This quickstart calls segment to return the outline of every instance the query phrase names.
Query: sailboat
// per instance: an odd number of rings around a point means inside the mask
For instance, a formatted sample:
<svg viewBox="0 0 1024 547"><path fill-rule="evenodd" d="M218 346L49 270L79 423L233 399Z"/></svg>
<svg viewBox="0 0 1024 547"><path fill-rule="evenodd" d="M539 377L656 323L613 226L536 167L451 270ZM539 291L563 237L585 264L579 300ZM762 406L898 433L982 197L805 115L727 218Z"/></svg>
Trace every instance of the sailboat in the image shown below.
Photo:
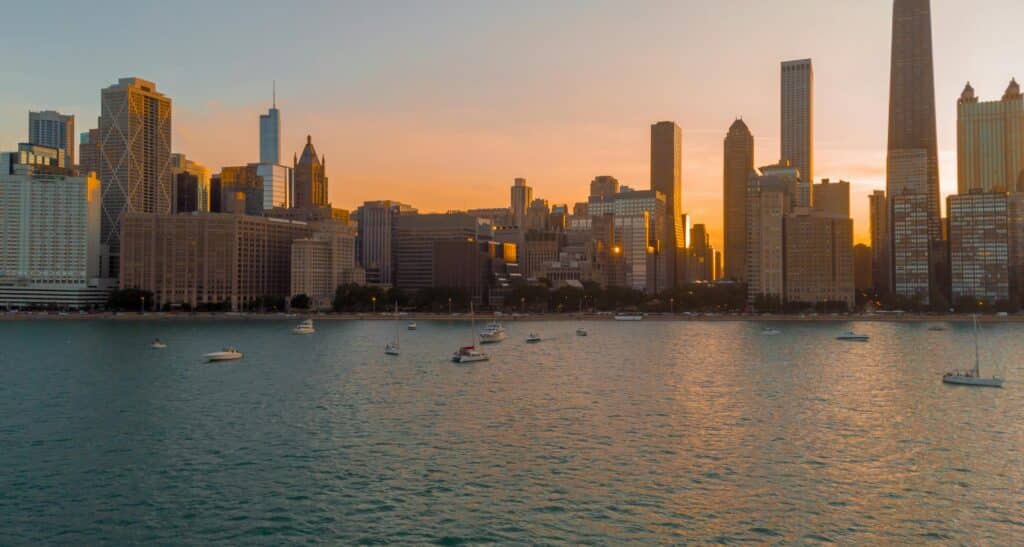
<svg viewBox="0 0 1024 547"><path fill-rule="evenodd" d="M476 340L475 317L473 313L473 306L471 301L470 306L471 328L471 345L467 346L461 347L453 354L452 360L456 363L462 364L485 361L489 360L489 356L476 347Z"/></svg>
<svg viewBox="0 0 1024 547"><path fill-rule="evenodd" d="M584 337L588 335L588 331L583 325L579 325L576 330L576 335L579 336ZM584 316L583 301L583 297L579 301L579 313L581 322Z"/></svg>
<svg viewBox="0 0 1024 547"><path fill-rule="evenodd" d="M971 370L963 371L957 370L946 373L943 377L943 383L980 387L992 387L1001 388L1003 384L1003 379L996 376L985 378L980 376L980 365L977 316L973 317L974 336L975 352L975 367Z"/></svg>
<svg viewBox="0 0 1024 547"><path fill-rule="evenodd" d="M396 356L400 355L399 324L399 311L398 304L396 301L395 306L395 318L394 322L395 326L395 331L394 340L386 344L385 352L387 355Z"/></svg>

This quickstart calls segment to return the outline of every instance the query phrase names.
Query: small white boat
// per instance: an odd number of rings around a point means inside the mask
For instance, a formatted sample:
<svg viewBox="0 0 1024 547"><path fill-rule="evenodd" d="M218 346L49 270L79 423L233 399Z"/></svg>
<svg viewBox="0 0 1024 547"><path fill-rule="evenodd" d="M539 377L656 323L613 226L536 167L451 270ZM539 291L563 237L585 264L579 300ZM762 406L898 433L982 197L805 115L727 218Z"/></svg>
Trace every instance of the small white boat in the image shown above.
<svg viewBox="0 0 1024 547"><path fill-rule="evenodd" d="M619 321L642 321L644 316L637 314L620 314L614 316L614 320Z"/></svg>
<svg viewBox="0 0 1024 547"><path fill-rule="evenodd" d="M158 350L167 348L167 345L158 338L156 338L151 344L151 349Z"/></svg>
<svg viewBox="0 0 1024 547"><path fill-rule="evenodd" d="M507 336L504 328L500 323L492 322L485 327L479 334L481 344L491 344L498 343L506 339Z"/></svg>
<svg viewBox="0 0 1024 547"><path fill-rule="evenodd" d="M232 347L228 347L219 352L216 352L205 354L204 357L208 362L214 362L225 361L238 360L243 358L243 354Z"/></svg>
<svg viewBox="0 0 1024 547"><path fill-rule="evenodd" d="M409 322L407 326L407 330L412 331L413 331L417 330L417 326L416 322Z"/></svg>
<svg viewBox="0 0 1024 547"><path fill-rule="evenodd" d="M836 340L842 341L865 342L869 341L869 335L858 334L851 331L849 331L836 337Z"/></svg>
<svg viewBox="0 0 1024 547"><path fill-rule="evenodd" d="M588 336L588 332L587 329L581 326L576 329L576 335L579 336L584 337Z"/></svg>
<svg viewBox="0 0 1024 547"><path fill-rule="evenodd" d="M312 319L306 319L298 325L292 329L292 333L298 335L307 335L314 334L315 332L313 321Z"/></svg>
<svg viewBox="0 0 1024 547"><path fill-rule="evenodd" d="M762 330L761 334L764 336L777 336L783 333L779 330L774 328L768 327Z"/></svg>
<svg viewBox="0 0 1024 547"><path fill-rule="evenodd" d="M943 382L949 384L979 387L988 387L1001 388L1003 385L1003 379L996 376L985 378L980 375L980 362L978 338L978 333L977 316L974 316L975 367L971 370L963 371L959 370L948 372L943 377Z"/></svg>
<svg viewBox="0 0 1024 547"><path fill-rule="evenodd" d="M542 341L542 338L538 335L532 332L531 332L526 339L527 344L528 343L538 343Z"/></svg>

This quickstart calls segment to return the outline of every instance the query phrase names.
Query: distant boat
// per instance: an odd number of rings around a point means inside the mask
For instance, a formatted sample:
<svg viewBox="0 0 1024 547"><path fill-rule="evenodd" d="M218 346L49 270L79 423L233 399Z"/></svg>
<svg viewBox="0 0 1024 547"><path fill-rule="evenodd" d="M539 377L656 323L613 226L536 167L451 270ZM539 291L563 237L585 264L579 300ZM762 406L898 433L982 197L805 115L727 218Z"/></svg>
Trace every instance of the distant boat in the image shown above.
<svg viewBox="0 0 1024 547"><path fill-rule="evenodd" d="M936 332L941 332L946 330L944 327L940 326L932 326L928 328L929 331Z"/></svg>
<svg viewBox="0 0 1024 547"><path fill-rule="evenodd" d="M396 301L395 308L395 331L394 340L387 343L385 348L385 352L387 355L396 356L400 355L400 345L399 334L400 332L398 320L399 315L398 308L398 304Z"/></svg>
<svg viewBox="0 0 1024 547"><path fill-rule="evenodd" d="M587 329L581 326L576 329L576 335L579 336L584 337L588 336L588 332Z"/></svg>
<svg viewBox="0 0 1024 547"><path fill-rule="evenodd" d="M485 353L476 347L476 339L475 316L473 313L473 306L471 301L470 305L471 329L472 345L460 347L453 355L452 359L454 363L464 364L476 362L480 362L489 360L489 356Z"/></svg>
<svg viewBox="0 0 1024 547"><path fill-rule="evenodd" d="M531 332L526 339L527 344L528 343L538 343L542 341L542 338L538 335L532 332Z"/></svg>
<svg viewBox="0 0 1024 547"><path fill-rule="evenodd" d="M407 326L407 330L412 331L413 331L417 330L417 326L416 322L409 322Z"/></svg>
<svg viewBox="0 0 1024 547"><path fill-rule="evenodd" d="M314 334L315 332L313 321L312 319L306 319L300 323L292 329L292 333L296 335L307 335Z"/></svg>
<svg viewBox="0 0 1024 547"><path fill-rule="evenodd" d="M643 321L643 316L639 314L618 314L614 316L614 320L619 321Z"/></svg>
<svg viewBox="0 0 1024 547"><path fill-rule="evenodd" d="M974 316L973 320L974 332L975 356L975 367L971 370L963 371L957 370L945 373L943 377L943 383L979 387L989 387L1002 388L1004 379L994 376L987 378L980 376L980 365L977 316Z"/></svg>
<svg viewBox="0 0 1024 547"><path fill-rule="evenodd" d="M158 338L157 338L152 341L150 348L155 350L166 349L167 345Z"/></svg>
<svg viewBox="0 0 1024 547"><path fill-rule="evenodd" d="M761 334L764 336L777 336L783 333L779 330L771 327L767 327L762 330Z"/></svg>
<svg viewBox="0 0 1024 547"><path fill-rule="evenodd" d="M836 340L842 341L861 342L866 342L870 339L868 335L858 334L852 331L849 331L836 337Z"/></svg>
<svg viewBox="0 0 1024 547"><path fill-rule="evenodd" d="M492 322L485 327L479 334L481 344L491 344L498 343L506 339L507 335L504 327L499 322Z"/></svg>
<svg viewBox="0 0 1024 547"><path fill-rule="evenodd" d="M216 352L205 354L204 357L208 362L214 362L225 361L238 360L243 358L243 354L232 347L228 347L219 352Z"/></svg>

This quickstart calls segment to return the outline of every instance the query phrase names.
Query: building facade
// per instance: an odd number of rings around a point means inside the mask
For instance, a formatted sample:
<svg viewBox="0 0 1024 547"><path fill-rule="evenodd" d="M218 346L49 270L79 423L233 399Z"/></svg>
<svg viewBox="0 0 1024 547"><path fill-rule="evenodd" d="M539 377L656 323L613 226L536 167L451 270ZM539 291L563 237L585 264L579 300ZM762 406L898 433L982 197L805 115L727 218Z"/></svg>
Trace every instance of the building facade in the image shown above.
<svg viewBox="0 0 1024 547"><path fill-rule="evenodd" d="M512 223L520 227L524 227L526 223L526 217L528 208L533 200L533 191L531 187L527 185L525 178L516 178L510 192L511 194L511 205L510 209L512 218Z"/></svg>
<svg viewBox="0 0 1024 547"><path fill-rule="evenodd" d="M817 304L824 303L842 303L848 310L855 306L855 290L853 244L853 220L811 209L800 208L786 215L784 234L784 301L788 303Z"/></svg>
<svg viewBox="0 0 1024 547"><path fill-rule="evenodd" d="M915 193L906 193L890 197L892 246L892 277L894 294L910 299L916 299L922 304L929 304L931 300L930 265L931 248L928 221L930 198L927 194Z"/></svg>
<svg viewBox="0 0 1024 547"><path fill-rule="evenodd" d="M365 284L365 273L356 265L355 246L355 232L348 226L335 222L311 224L314 233L311 237L296 240L292 243L291 254L291 297L303 294L309 297L314 308L321 309L330 308L338 285L354 283L360 285Z"/></svg>
<svg viewBox="0 0 1024 547"><path fill-rule="evenodd" d="M174 181L173 194L174 213L204 212L209 211L210 191L210 172L208 168L196 162L189 160L182 154L172 154L171 162Z"/></svg>
<svg viewBox="0 0 1024 547"><path fill-rule="evenodd" d="M792 208L792 192L795 187L789 177L783 177L759 175L755 172L748 178L747 199L747 251L746 255L748 302L753 303L760 297L783 299L785 295L784 284L784 225L785 217Z"/></svg>
<svg viewBox="0 0 1024 547"><path fill-rule="evenodd" d="M814 158L813 153L813 69L811 59L782 62L781 67L781 146L780 157L783 162L788 162L798 169L801 180L809 182L814 180L813 175Z"/></svg>
<svg viewBox="0 0 1024 547"><path fill-rule="evenodd" d="M394 281L394 238L397 225L397 217L401 215L416 214L417 210L410 206L396 201L385 201L366 202L356 210L355 218L358 226L357 251L359 264L365 269L367 283L382 285L392 285Z"/></svg>
<svg viewBox="0 0 1024 547"><path fill-rule="evenodd" d="M1010 302L1011 286L1010 204L1007 193L977 190L969 194L949 196L947 200L949 215L949 237L951 280L953 304L959 306L964 300L983 301L989 304Z"/></svg>
<svg viewBox="0 0 1024 547"><path fill-rule="evenodd" d="M29 111L29 143L62 150L63 154L63 166L69 168L75 166L75 115L65 115L55 111Z"/></svg>
<svg viewBox="0 0 1024 547"><path fill-rule="evenodd" d="M892 289L892 267L890 249L891 240L890 233L890 210L888 200L884 190L876 190L869 197L869 213L872 265L872 272L873 288L880 294L888 294Z"/></svg>
<svg viewBox="0 0 1024 547"><path fill-rule="evenodd" d="M1000 101L979 102L969 82L958 102L957 110L958 164L958 194L967 194L976 189L986 192L1015 192L1019 183L1024 182L1024 97L1017 82L1012 80Z"/></svg>
<svg viewBox="0 0 1024 547"><path fill-rule="evenodd" d="M835 216L846 218L850 216L850 183L845 181L833 182L826 178L819 184L812 184L812 196L813 208L818 211Z"/></svg>
<svg viewBox="0 0 1024 547"><path fill-rule="evenodd" d="M293 176L294 184L294 207L305 208L329 205L328 190L328 179L326 175L326 158L319 157L311 141L311 136L307 136L307 142L300 157L294 160Z"/></svg>
<svg viewBox="0 0 1024 547"><path fill-rule="evenodd" d="M220 204L222 212L231 213L241 213L251 215L262 215L265 209L263 200L264 196L264 180L258 171L258 164L251 164L244 166L235 166L223 167L217 178L219 182L221 195ZM245 198L240 203L236 198L239 193ZM237 210L239 205L243 206L241 210Z"/></svg>
<svg viewBox="0 0 1024 547"><path fill-rule="evenodd" d="M736 120L730 128L724 143L723 208L725 278L742 282L746 280L746 195L748 178L754 170L754 138L747 126L742 120Z"/></svg>
<svg viewBox="0 0 1024 547"><path fill-rule="evenodd" d="M664 222L666 233L665 238L659 238L663 247L659 252L667 276L666 284L660 286L661 290L675 287L679 276L677 260L684 246L686 236L681 221L682 210L681 195L681 128L675 123L667 120L651 125L651 147L650 190L663 194L665 201L665 213L660 222Z"/></svg>
<svg viewBox="0 0 1024 547"><path fill-rule="evenodd" d="M119 276L121 219L127 213L171 214L173 207L172 197L171 136L172 104L170 98L158 92L154 83L138 78L121 78L118 83L101 90L101 114L99 119L100 161L99 178L101 182L102 202L101 236L108 258L104 274L114 278Z"/></svg>
<svg viewBox="0 0 1024 547"><path fill-rule="evenodd" d="M436 241L468 241L477 239L477 220L466 214L402 214L397 217L393 243L395 250L395 286L409 291L434 287L435 256L434 251Z"/></svg>

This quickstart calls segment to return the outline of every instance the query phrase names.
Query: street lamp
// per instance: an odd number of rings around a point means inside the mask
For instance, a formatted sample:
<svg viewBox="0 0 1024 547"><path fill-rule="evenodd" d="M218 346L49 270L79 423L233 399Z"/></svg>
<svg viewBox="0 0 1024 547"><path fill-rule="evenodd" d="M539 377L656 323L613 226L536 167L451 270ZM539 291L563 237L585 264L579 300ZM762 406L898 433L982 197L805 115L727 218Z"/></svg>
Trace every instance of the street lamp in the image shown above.
<svg viewBox="0 0 1024 547"><path fill-rule="evenodd" d="M674 297L670 297L670 314L674 314Z"/></svg>
<svg viewBox="0 0 1024 547"><path fill-rule="evenodd" d="M372 305L372 311L375 315L376 300L377 300L376 296L372 296L374 297L371 297Z"/></svg>
<svg viewBox="0 0 1024 547"><path fill-rule="evenodd" d="M144 314L144 304L145 300L144 296L140 296L140 315Z"/></svg>
<svg viewBox="0 0 1024 547"><path fill-rule="evenodd" d="M447 302L448 300L448 305L449 315L452 315L452 298L450 297L448 297Z"/></svg>
<svg viewBox="0 0 1024 547"><path fill-rule="evenodd" d="M525 297L521 297L521 312L524 313L525 313Z"/></svg>

